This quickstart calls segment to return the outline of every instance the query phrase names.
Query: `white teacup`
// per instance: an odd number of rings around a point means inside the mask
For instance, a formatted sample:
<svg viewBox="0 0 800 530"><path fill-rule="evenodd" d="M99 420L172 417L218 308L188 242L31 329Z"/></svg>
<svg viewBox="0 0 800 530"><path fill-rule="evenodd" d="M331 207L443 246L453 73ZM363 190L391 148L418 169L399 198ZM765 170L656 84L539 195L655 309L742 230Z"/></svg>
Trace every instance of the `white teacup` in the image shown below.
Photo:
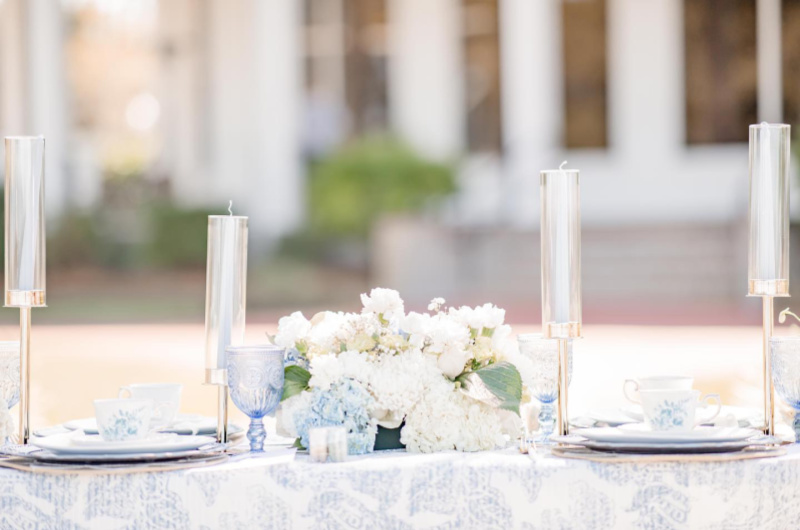
<svg viewBox="0 0 800 530"><path fill-rule="evenodd" d="M635 396L641 391L660 390L692 390L693 378L688 376L656 376L631 379L626 380L623 386L623 392L627 400L636 404L641 404L641 400Z"/></svg>
<svg viewBox="0 0 800 530"><path fill-rule="evenodd" d="M105 441L122 441L142 439L150 432L150 422L153 410L153 401L148 399L102 399L94 401L96 420L99 434Z"/></svg>
<svg viewBox="0 0 800 530"><path fill-rule="evenodd" d="M152 384L134 384L121 387L119 391L118 397L123 398L126 393L133 399L147 399L152 400L154 404L153 413L151 421L151 428L156 429L165 428L172 424L179 410L182 388L182 384L162 383L154 383Z"/></svg>
<svg viewBox="0 0 800 530"><path fill-rule="evenodd" d="M699 390L674 389L672 390L640 390L640 394L646 424L654 431L688 431L703 423L708 423L718 416L721 410L720 396L716 394L709 394L701 398ZM696 409L700 402L715 406L713 413L703 418L696 418Z"/></svg>

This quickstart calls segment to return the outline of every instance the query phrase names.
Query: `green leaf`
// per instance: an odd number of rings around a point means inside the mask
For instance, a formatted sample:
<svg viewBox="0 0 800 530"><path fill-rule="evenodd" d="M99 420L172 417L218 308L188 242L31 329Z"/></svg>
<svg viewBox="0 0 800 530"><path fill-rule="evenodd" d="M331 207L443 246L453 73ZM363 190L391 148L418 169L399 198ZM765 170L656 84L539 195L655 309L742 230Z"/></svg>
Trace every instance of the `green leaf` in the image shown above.
<svg viewBox="0 0 800 530"><path fill-rule="evenodd" d="M515 366L507 361L491 364L477 370L465 373L457 377L456 381L460 382L464 391L471 397L496 407L511 411L519 415L519 408L522 395L522 382L521 377Z"/></svg>
<svg viewBox="0 0 800 530"><path fill-rule="evenodd" d="M310 372L299 366L294 365L285 367L284 378L284 387L281 402L308 389L308 383L311 377Z"/></svg>
<svg viewBox="0 0 800 530"><path fill-rule="evenodd" d="M300 450L304 450L306 448L302 445L301 440L301 438L297 438L294 442L292 446L292 447L296 448Z"/></svg>

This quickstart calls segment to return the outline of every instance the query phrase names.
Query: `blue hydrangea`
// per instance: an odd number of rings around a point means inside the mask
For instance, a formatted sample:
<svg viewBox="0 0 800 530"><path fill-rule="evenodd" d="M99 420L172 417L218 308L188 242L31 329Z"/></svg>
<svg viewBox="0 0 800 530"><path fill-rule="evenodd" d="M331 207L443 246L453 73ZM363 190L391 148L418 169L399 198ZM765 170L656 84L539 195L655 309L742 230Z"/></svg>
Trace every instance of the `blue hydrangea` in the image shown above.
<svg viewBox="0 0 800 530"><path fill-rule="evenodd" d="M349 379L345 379L331 385L330 389L326 390L315 388L311 391L311 399L308 408L296 411L293 418L302 445L307 448L309 443L308 432L315 427L334 427L343 426L348 430L348 454L365 454L373 451L377 427L370 419L368 410L374 402L374 398L356 381Z"/></svg>
<svg viewBox="0 0 800 530"><path fill-rule="evenodd" d="M285 366L289 366L296 365L301 367L307 370L309 369L309 362L305 355L304 355L299 351L295 348L290 348L286 350L285 357Z"/></svg>

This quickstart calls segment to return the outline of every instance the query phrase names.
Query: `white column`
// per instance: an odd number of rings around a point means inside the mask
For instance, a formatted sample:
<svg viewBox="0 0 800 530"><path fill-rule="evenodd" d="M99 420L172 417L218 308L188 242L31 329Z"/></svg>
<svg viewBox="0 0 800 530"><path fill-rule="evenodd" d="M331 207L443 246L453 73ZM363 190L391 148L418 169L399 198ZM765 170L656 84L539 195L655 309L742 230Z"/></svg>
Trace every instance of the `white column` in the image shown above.
<svg viewBox="0 0 800 530"><path fill-rule="evenodd" d="M0 132L4 135L30 135L43 134L46 138L46 207L48 217L56 216L62 212L70 193L65 183L67 114L66 109L67 86L65 81L63 39L63 16L61 4L50 0L5 0L0 3L0 63L3 72L0 78Z"/></svg>
<svg viewBox="0 0 800 530"><path fill-rule="evenodd" d="M26 15L25 26L27 33L27 96L29 104L28 132L32 134L43 134L46 138L46 205L48 217L59 215L68 203L70 191L66 183L67 145L67 110L66 103L67 93L64 48L64 17L61 3L50 0L26 0Z"/></svg>
<svg viewBox="0 0 800 530"><path fill-rule="evenodd" d="M421 153L436 158L448 158L461 153L465 143L465 118L463 88L462 20L459 0L388 0L390 66L389 79L389 101L391 121L395 131Z"/></svg>
<svg viewBox="0 0 800 530"><path fill-rule="evenodd" d="M229 198L234 200L234 213L250 216L251 248L265 247L271 238L288 232L299 224L302 214L302 171L298 133L298 113L301 94L299 44L298 30L300 26L299 3L280 0L244 0L237 2L211 0L208 14L209 52L208 58L209 102L208 142L211 153L211 172L207 202L226 203Z"/></svg>
<svg viewBox="0 0 800 530"><path fill-rule="evenodd" d="M203 42L206 38L204 22L206 18L201 9L202 3L195 0L169 0L158 3L159 43L161 66L158 98L161 106L160 128L164 146L160 154L159 165L170 178L175 197L181 203L192 205L203 203L208 196L208 157L203 148L203 140L206 134L206 107L203 100L205 85L202 66L204 46Z"/></svg>
<svg viewBox="0 0 800 530"><path fill-rule="evenodd" d="M561 2L557 0L502 0L500 4L501 74L504 148L509 185L506 193L507 211L513 213L510 223L526 226L535 226L539 218L539 173L541 169L556 167L560 161L564 122L563 71L561 32Z"/></svg>
<svg viewBox="0 0 800 530"><path fill-rule="evenodd" d="M783 122L782 39L781 0L757 0L757 90L758 120L777 123Z"/></svg>
<svg viewBox="0 0 800 530"><path fill-rule="evenodd" d="M671 0L653 0L646 2L635 0L609 0L607 7L608 69L607 73L608 93L609 147L623 152L632 165L643 167L683 149L685 121L682 3ZM648 178L647 172L630 172L638 179Z"/></svg>
<svg viewBox="0 0 800 530"><path fill-rule="evenodd" d="M250 211L252 223L269 236L281 235L298 227L302 221L304 197L304 173L300 150L300 112L304 91L302 80L302 63L300 31L302 27L301 2L287 2L283 0L257 0L254 21L256 25L255 40L253 111L255 122L254 168L256 172Z"/></svg>
<svg viewBox="0 0 800 530"><path fill-rule="evenodd" d="M26 82L25 70L26 54L25 29L23 25L24 13L22 0L5 0L0 3L0 72L0 131L3 136L24 134L26 130Z"/></svg>

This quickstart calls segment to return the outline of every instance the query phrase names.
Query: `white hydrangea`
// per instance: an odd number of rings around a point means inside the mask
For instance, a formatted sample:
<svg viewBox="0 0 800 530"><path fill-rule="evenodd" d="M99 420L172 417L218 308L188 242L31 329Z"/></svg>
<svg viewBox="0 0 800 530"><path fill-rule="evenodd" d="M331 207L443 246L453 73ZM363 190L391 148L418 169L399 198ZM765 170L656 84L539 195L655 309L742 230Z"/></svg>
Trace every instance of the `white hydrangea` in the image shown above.
<svg viewBox="0 0 800 530"><path fill-rule="evenodd" d="M395 428L401 424L407 414L425 392L427 388L443 380L441 373L436 366L434 358L423 354L417 349L400 355L382 357L374 363L374 369L371 374L368 388L377 401L373 415L382 427Z"/></svg>
<svg viewBox="0 0 800 530"><path fill-rule="evenodd" d="M307 343L308 349L307 356L311 359L318 355L323 355L329 353L335 353L340 351L342 341L338 338L343 326L347 321L346 314L339 312L326 312L317 314L311 321L312 326L307 335Z"/></svg>
<svg viewBox="0 0 800 530"><path fill-rule="evenodd" d="M343 378L352 378L368 386L371 375L375 368L366 354L356 351L346 351L338 355L330 354L315 356L310 362L310 371L312 375L308 386L328 390L332 384L337 382Z"/></svg>
<svg viewBox="0 0 800 530"><path fill-rule="evenodd" d="M307 337L312 328L311 324L299 310L288 316L283 317L279 320L278 331L275 337L275 344L283 348L295 348L298 342L304 341Z"/></svg>
<svg viewBox="0 0 800 530"><path fill-rule="evenodd" d="M310 392L301 392L282 402L276 412L276 431L279 436L290 438L297 438L298 435L294 421L294 413L308 407L311 401L312 396Z"/></svg>
<svg viewBox="0 0 800 530"><path fill-rule="evenodd" d="M363 306L363 313L369 313L381 316L385 321L392 322L398 321L405 315L404 303L399 294L396 290L381 288L373 288L369 295L365 294L360 295Z"/></svg>
<svg viewBox="0 0 800 530"><path fill-rule="evenodd" d="M499 417L496 409L475 400L456 390L453 384L437 385L426 392L408 415L401 433L401 441L409 452L422 452L426 453L449 450L468 451L490 450L505 445L506 439L503 432L502 421Z"/></svg>

